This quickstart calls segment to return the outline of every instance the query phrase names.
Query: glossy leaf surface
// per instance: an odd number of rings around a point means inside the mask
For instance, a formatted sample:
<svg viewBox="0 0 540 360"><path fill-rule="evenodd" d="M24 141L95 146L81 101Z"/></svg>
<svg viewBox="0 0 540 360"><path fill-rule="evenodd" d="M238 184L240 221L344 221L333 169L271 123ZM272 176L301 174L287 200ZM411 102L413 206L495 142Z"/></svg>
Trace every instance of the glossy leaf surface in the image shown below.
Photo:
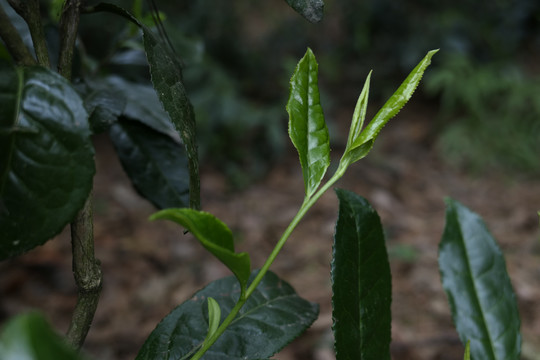
<svg viewBox="0 0 540 360"><path fill-rule="evenodd" d="M324 6L324 0L286 0L289 5L297 12L303 16L304 18L313 23L316 23L322 20L323 16Z"/></svg>
<svg viewBox="0 0 540 360"><path fill-rule="evenodd" d="M241 310L237 317L217 341L201 359L214 360L266 359L276 353L311 325L318 315L318 305L300 298L289 284L281 280L273 272L268 272L260 284ZM234 277L228 277L213 282L175 309L161 321L145 342L136 359L141 360L188 359L200 346L205 339L208 323L207 297L212 297L221 305L222 318L227 315L236 303L240 295L240 288Z"/></svg>
<svg viewBox="0 0 540 360"><path fill-rule="evenodd" d="M318 87L318 65L312 51L309 49L297 65L290 82L290 93L286 108L289 115L289 135L299 154L303 174L306 196L310 197L316 190L323 178L330 163L329 135L321 105Z"/></svg>
<svg viewBox="0 0 540 360"><path fill-rule="evenodd" d="M72 219L89 195L95 170L94 163L94 152L90 139L91 134L87 119L87 115L81 99L66 80L57 74L43 68L36 67L20 69L0 65L0 259L15 256L42 244L60 232Z"/></svg>
<svg viewBox="0 0 540 360"><path fill-rule="evenodd" d="M250 261L248 253L235 253L234 246L234 241L232 233L226 225L210 213L188 209L167 209L158 212L151 216L150 220L163 219L172 221L181 225L195 236L203 246L215 256L234 273L240 283L242 288L245 288L250 275Z"/></svg>
<svg viewBox="0 0 540 360"><path fill-rule="evenodd" d="M391 321L391 275L382 226L378 215L364 198L346 190L336 189L339 200L339 212L334 239L332 267L332 298L336 360L382 359L390 359Z"/></svg>
<svg viewBox="0 0 540 360"><path fill-rule="evenodd" d="M402 84L378 112L371 121L353 143L350 150L352 150L363 145L369 141L375 140L380 131L389 120L397 114L410 99L417 87L427 67L430 65L432 56L439 50L433 50L428 52L426 56L420 62L411 72Z"/></svg>
<svg viewBox="0 0 540 360"><path fill-rule="evenodd" d="M18 316L7 323L0 335L0 359L5 360L82 360L85 359L73 349L67 346L64 340L56 333L42 316L36 313L29 313Z"/></svg>
<svg viewBox="0 0 540 360"><path fill-rule="evenodd" d="M455 200L447 199L446 224L439 248L439 262L442 284L447 294L456 328L463 343L470 339L470 354L472 359L519 359L521 345L520 322L516 300L509 277L506 270L505 261L501 251L479 216Z"/></svg>
<svg viewBox="0 0 540 360"><path fill-rule="evenodd" d="M120 120L111 127L109 133L124 169L130 178L134 186L140 194L150 201L159 209L175 207L189 207L189 175L187 171L187 161L183 147L177 142L166 135L156 131L139 122L130 120Z"/></svg>

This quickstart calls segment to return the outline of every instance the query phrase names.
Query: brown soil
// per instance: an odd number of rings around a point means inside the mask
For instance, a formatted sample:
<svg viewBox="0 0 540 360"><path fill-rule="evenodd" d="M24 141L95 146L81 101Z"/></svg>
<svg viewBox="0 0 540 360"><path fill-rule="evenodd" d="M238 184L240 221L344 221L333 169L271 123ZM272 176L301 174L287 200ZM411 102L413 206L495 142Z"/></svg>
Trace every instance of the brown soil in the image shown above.
<svg viewBox="0 0 540 360"><path fill-rule="evenodd" d="M463 348L453 327L447 301L440 283L437 262L437 248L444 225L444 196L451 196L482 215L504 252L520 308L524 341L524 358L537 360L540 349L540 245L537 211L540 207L540 182L515 179L511 174L496 174L475 178L446 167L430 146L430 116L408 110L383 131L374 151L368 158L353 166L338 186L365 196L379 212L386 232L393 276L393 298L392 351L393 359L463 359ZM95 231L97 256L101 261L105 280L99 307L84 349L97 360L133 359L144 340L162 317L202 286L229 273L189 236L183 236L179 227L167 222L150 223L145 219L155 210L134 192L120 167L106 138L96 138L98 173L95 179ZM273 169L268 177L238 192L229 191L225 177L210 168L202 171L203 207L228 224L237 237L239 250L248 251L255 267L261 264L302 202L303 184L293 148L289 156ZM298 227L271 269L292 285L302 297L321 304L321 315L310 330L274 358L279 359L332 359L330 268L332 238L337 212L337 198L329 191L315 206ZM71 274L69 237L65 231L57 238L23 256L0 264L0 323L18 313L32 309L41 309L61 333L66 330L76 298L76 291ZM336 148L333 153L337 158L340 152Z"/></svg>

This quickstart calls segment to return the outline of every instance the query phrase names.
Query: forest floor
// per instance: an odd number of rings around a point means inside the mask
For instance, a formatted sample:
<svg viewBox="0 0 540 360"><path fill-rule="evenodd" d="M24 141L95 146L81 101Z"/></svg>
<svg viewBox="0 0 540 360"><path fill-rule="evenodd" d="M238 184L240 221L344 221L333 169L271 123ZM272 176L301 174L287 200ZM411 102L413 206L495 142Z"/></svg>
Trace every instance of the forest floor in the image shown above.
<svg viewBox="0 0 540 360"><path fill-rule="evenodd" d="M445 211L444 196L451 196L482 216L504 252L517 297L522 321L524 359L536 360L540 351L540 238L537 211L540 207L540 181L515 178L510 174L492 174L474 177L446 166L433 149L430 112L405 111L382 132L370 157L352 166L337 186L365 196L379 213L385 230L393 278L392 358L397 360L463 359L463 349L452 323L448 303L440 282L437 260L438 243L443 232ZM103 360L133 360L144 340L162 317L204 285L229 273L192 238L172 223L146 221L155 209L134 192L115 157L111 145L104 136L96 139L98 171L95 180L94 203L96 250L104 275L104 285L96 317L84 348L93 358ZM304 184L293 147L286 158L273 168L267 177L239 191L230 191L225 177L214 169L202 168L202 202L204 210L213 213L230 227L238 240L237 249L250 252L254 266L260 266L302 202ZM294 287L301 296L320 305L320 316L310 329L274 358L284 360L332 359L330 258L332 241L338 206L336 195L328 191L313 208L295 231L271 269ZM60 332L66 331L76 299L76 290L72 274L68 230L55 239L21 257L0 263L0 324L17 313L34 309L42 310ZM334 162L339 161L340 149L333 149Z"/></svg>

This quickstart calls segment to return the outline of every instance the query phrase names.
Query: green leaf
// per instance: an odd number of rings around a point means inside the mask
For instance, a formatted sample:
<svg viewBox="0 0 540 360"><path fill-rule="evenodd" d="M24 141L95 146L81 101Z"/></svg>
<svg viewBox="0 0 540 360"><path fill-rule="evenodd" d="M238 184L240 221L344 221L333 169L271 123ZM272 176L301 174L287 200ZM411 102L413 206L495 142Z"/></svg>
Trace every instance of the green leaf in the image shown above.
<svg viewBox="0 0 540 360"><path fill-rule="evenodd" d="M113 108L116 115L120 109L120 114L131 119L137 120L157 131L174 138L181 139L169 119L168 114L164 111L155 91L150 84L142 84L129 81L117 76L109 76L104 78L95 79L87 82L88 90L83 92L87 109L92 109L93 104L92 100L97 97L99 100L110 93L115 94L114 100L116 104ZM97 105L102 105L99 101ZM120 108L121 104L125 105Z"/></svg>
<svg viewBox="0 0 540 360"><path fill-rule="evenodd" d="M339 199L339 212L334 239L332 267L332 297L336 359L340 360L379 359L390 359L391 321L391 274L382 227L377 213L364 198L346 190L336 189L336 193Z"/></svg>
<svg viewBox="0 0 540 360"><path fill-rule="evenodd" d="M2 360L81 360L85 359L73 349L69 347L61 337L56 333L42 316L36 313L29 313L18 316L7 323L0 335L0 356Z"/></svg>
<svg viewBox="0 0 540 360"><path fill-rule="evenodd" d="M318 305L300 298L289 284L281 280L273 272L268 272L260 284L241 310L237 317L217 341L204 356L203 359L214 360L266 359L280 350L309 327L318 316ZM240 296L241 291L234 277L227 277L213 282L203 289L193 295L193 297L176 308L162 320L148 338L135 360L188 359L200 347L205 338L208 325L208 313L206 302L209 297L214 298L221 306L222 314L224 318L235 305ZM255 277L256 271L251 276Z"/></svg>
<svg viewBox="0 0 540 360"><path fill-rule="evenodd" d="M304 17L304 18L313 23L316 23L322 20L323 16L324 6L324 0L285 0L293 9Z"/></svg>
<svg viewBox="0 0 540 360"><path fill-rule="evenodd" d="M116 14L129 20L141 28L143 32L143 42L150 69L151 79L159 99L181 137L185 147L188 160L188 165L190 176L190 207L197 209L200 208L200 186L198 156L196 140L196 126L193 108L186 91L183 82L182 68L178 57L168 45L156 37L154 33L124 9L113 4L101 3L91 9L96 12L104 11Z"/></svg>
<svg viewBox="0 0 540 360"><path fill-rule="evenodd" d="M372 140L374 141L378 135L380 131L388 121L398 113L409 100L417 87L427 67L430 65L432 56L439 50L433 50L428 52L424 58L412 71L401 85L396 91L378 112L372 120L355 140L351 147L350 151Z"/></svg>
<svg viewBox="0 0 540 360"><path fill-rule="evenodd" d="M470 360L470 340L468 340L466 344L466 346L464 354L464 360Z"/></svg>
<svg viewBox="0 0 540 360"><path fill-rule="evenodd" d="M211 297L208 297L208 332L205 341L209 338L215 333L219 326L221 319L221 310L219 305L217 301Z"/></svg>
<svg viewBox="0 0 540 360"><path fill-rule="evenodd" d="M250 261L248 253L235 253L234 248L234 241L231 230L222 222L210 213L188 209L166 209L153 214L149 220L164 219L173 221L181 225L195 236L200 241L203 246L215 256L234 273L244 290L250 274Z"/></svg>
<svg viewBox="0 0 540 360"><path fill-rule="evenodd" d="M363 88L357 102L353 115L348 137L347 145L341 161L345 167L357 161L367 155L367 154L371 149L373 145L373 141L370 141L355 148L353 145L360 135L362 130L366 115L368 102L370 81L372 72L370 72L367 77Z"/></svg>
<svg viewBox="0 0 540 360"><path fill-rule="evenodd" d="M322 180L330 162L329 136L320 101L318 86L318 65L312 51L308 48L307 52L297 65L290 82L290 93L286 108L289 115L289 135L299 154L305 186L306 197L310 197L316 190Z"/></svg>
<svg viewBox="0 0 540 360"><path fill-rule="evenodd" d="M82 100L67 81L57 74L43 68L35 67L19 69L0 65L0 235L0 259L15 256L42 244L60 232L82 206L89 194L95 170L94 159L94 152L90 138L91 134Z"/></svg>
<svg viewBox="0 0 540 360"><path fill-rule="evenodd" d="M177 56L161 41L159 41L151 31L143 26L143 37L145 49L150 68L151 77L153 85L163 106L179 133L185 146L188 161L190 176L190 206L196 209L200 208L200 195L198 153L196 138L196 127L194 111L183 83L183 78L181 66Z"/></svg>
<svg viewBox="0 0 540 360"><path fill-rule="evenodd" d="M189 203L189 175L187 171L187 161L183 147L179 143L167 136L150 128L143 124L136 121L121 119L110 128L109 134L124 169L130 178L134 186L140 194L150 201L159 209L175 207L187 207Z"/></svg>
<svg viewBox="0 0 540 360"><path fill-rule="evenodd" d="M439 265L442 283L448 297L454 322L463 344L470 339L470 351L472 359L519 359L521 348L520 320L516 300L501 251L480 217L453 199L447 199L446 224L439 248Z"/></svg>
<svg viewBox="0 0 540 360"><path fill-rule="evenodd" d="M126 103L126 99L117 92L112 91L108 89L104 89L103 91L95 91L88 94L83 99L85 107L89 115L89 122L93 133L96 134L106 131L116 122L118 118L124 111Z"/></svg>

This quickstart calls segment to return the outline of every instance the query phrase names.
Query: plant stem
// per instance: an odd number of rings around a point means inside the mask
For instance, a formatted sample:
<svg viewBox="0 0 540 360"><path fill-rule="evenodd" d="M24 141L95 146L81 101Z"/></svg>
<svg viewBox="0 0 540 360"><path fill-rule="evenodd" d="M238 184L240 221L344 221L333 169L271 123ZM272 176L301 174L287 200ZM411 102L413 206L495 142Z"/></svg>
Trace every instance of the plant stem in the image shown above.
<svg viewBox="0 0 540 360"><path fill-rule="evenodd" d="M6 45L7 49L12 56L16 63L25 66L35 65L36 62L29 50L25 45L22 39L16 29L11 22L8 16L4 10L2 6L0 6L0 24L2 24L0 27L0 37Z"/></svg>
<svg viewBox="0 0 540 360"><path fill-rule="evenodd" d="M84 205L71 224L71 229L73 260L73 271L78 290L78 299L67 335L68 341L75 347L80 348L83 344L92 322L97 306L101 289L102 277L99 262L95 259L94 248L92 203L92 190ZM58 68L59 73L71 81L73 52L76 40L81 8L83 4L83 0L67 0L63 6L60 22L60 31L61 41Z"/></svg>
<svg viewBox="0 0 540 360"><path fill-rule="evenodd" d="M75 279L78 289L78 299L67 334L68 341L76 348L80 348L83 344L93 319L97 306L101 289L102 280L102 276L99 264L94 255L93 221L92 210L92 194L91 192L82 209L76 216L71 225L72 250L73 254L73 270Z"/></svg>
<svg viewBox="0 0 540 360"><path fill-rule="evenodd" d="M38 64L45 67L50 68L50 63L44 31L42 24L41 17L39 0L28 0L23 2L16 0L8 0L13 9L25 20L29 28L37 59Z"/></svg>
<svg viewBox="0 0 540 360"><path fill-rule="evenodd" d="M83 0L66 0L63 7L59 25L60 27L60 34L61 38L60 51L58 63L58 69L59 73L69 80L71 80L73 54L77 35L81 9L83 5Z"/></svg>
<svg viewBox="0 0 540 360"><path fill-rule="evenodd" d="M190 360L199 360L204 354L215 342L232 322L240 310L262 280L280 251L295 228L307 212L327 190L341 178L345 174L346 167L340 166L332 177L310 198L305 198L298 212L284 232L275 247L254 279L248 288L246 292L241 294L239 300L213 335L204 342L203 345Z"/></svg>

